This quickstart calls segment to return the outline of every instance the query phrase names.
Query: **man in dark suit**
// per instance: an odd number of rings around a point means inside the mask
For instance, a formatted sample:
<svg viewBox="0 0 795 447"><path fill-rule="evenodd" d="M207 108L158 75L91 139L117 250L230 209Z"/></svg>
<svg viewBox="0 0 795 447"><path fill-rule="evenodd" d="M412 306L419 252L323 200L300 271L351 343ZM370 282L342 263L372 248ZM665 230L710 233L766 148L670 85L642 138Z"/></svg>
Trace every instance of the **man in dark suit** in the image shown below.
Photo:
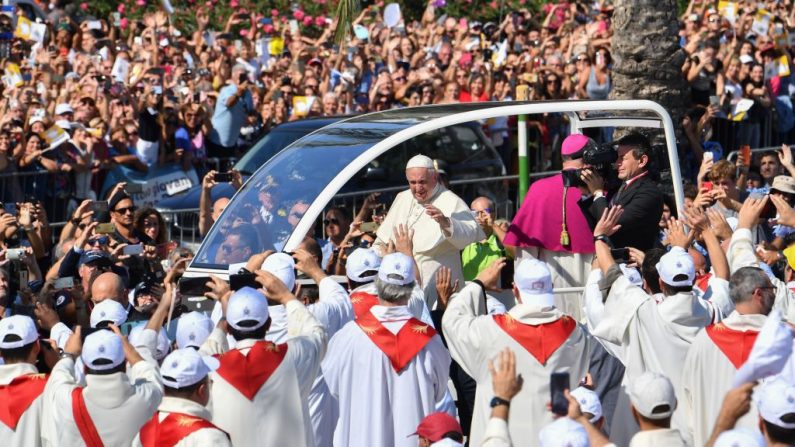
<svg viewBox="0 0 795 447"><path fill-rule="evenodd" d="M631 133L613 143L617 148L618 156L615 167L622 182L617 191L608 199L603 178L592 169L583 169L581 178L586 185L583 198L579 203L592 229L608 207L618 205L625 209L619 221L621 228L609 238L615 248L632 247L645 251L653 247L658 235L658 225L663 209L663 195L649 173L652 151L648 139L640 133Z"/></svg>

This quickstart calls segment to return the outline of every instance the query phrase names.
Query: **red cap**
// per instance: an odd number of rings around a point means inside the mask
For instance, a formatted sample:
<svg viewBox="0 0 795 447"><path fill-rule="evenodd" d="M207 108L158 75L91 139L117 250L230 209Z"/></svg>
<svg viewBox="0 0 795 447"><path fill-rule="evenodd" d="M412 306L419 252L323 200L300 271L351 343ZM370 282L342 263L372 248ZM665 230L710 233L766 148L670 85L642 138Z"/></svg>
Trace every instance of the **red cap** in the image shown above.
<svg viewBox="0 0 795 447"><path fill-rule="evenodd" d="M565 138L562 144L561 149L561 155L565 156L575 154L583 149L588 143L590 139L586 136L581 134L572 134Z"/></svg>
<svg viewBox="0 0 795 447"><path fill-rule="evenodd" d="M441 440L444 435L451 432L455 432L463 435L463 431L457 420L445 412L436 412L428 415L421 421L416 432L412 435L418 435L433 442Z"/></svg>

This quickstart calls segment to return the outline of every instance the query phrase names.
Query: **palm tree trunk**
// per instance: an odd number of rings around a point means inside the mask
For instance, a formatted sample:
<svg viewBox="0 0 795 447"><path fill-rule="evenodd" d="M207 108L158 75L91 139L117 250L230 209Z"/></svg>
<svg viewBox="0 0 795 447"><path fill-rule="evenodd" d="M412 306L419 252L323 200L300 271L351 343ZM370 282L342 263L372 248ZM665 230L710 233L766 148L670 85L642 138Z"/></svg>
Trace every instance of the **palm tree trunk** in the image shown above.
<svg viewBox="0 0 795 447"><path fill-rule="evenodd" d="M681 121L690 103L690 88L680 71L687 54L679 47L677 7L677 0L614 0L613 30L611 54L614 60L612 77L613 85L610 99L649 99L660 103L671 115L677 134L681 133Z"/></svg>

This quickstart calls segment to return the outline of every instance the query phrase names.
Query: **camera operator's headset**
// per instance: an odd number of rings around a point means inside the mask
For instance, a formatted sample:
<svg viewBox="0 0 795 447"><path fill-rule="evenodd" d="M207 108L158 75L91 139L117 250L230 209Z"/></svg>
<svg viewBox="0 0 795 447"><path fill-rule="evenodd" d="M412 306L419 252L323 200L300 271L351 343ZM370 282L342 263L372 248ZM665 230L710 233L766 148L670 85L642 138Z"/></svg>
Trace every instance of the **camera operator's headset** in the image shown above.
<svg viewBox="0 0 795 447"><path fill-rule="evenodd" d="M567 216L566 206L567 202L567 194L569 187L564 181L562 208L562 228L560 236L560 242L562 246L569 246L571 242L569 234L567 230L566 216ZM571 155L571 159L578 159L583 158L584 153L588 151L593 151L598 149L598 146L594 140L589 137L586 143L578 152Z"/></svg>

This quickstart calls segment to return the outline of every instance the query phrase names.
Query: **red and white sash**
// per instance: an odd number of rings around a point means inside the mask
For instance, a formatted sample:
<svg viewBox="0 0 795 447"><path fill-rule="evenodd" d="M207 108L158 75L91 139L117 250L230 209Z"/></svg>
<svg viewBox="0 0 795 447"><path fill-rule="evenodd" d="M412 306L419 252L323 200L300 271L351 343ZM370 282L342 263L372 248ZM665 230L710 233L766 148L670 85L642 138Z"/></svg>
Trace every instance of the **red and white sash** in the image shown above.
<svg viewBox="0 0 795 447"><path fill-rule="evenodd" d="M160 412L155 412L154 416L141 429L139 435L141 443L145 447L172 447L190 435L199 430L207 428L213 428L217 429L217 427L207 420L198 417L180 413L170 413L161 421L159 417Z"/></svg>
<svg viewBox="0 0 795 447"><path fill-rule="evenodd" d="M237 348L219 356L220 366L215 372L252 402L259 390L271 376L285 358L288 346L284 344L278 345L265 341L258 341L250 349L247 355L242 354Z"/></svg>
<svg viewBox="0 0 795 447"><path fill-rule="evenodd" d="M389 359L396 372L400 373L437 333L434 328L414 318L410 318L403 326L398 333L394 335L369 311L356 318L355 322L370 339Z"/></svg>
<svg viewBox="0 0 795 447"><path fill-rule="evenodd" d="M104 447L103 443L94 423L87 409L83 396L83 388L78 387L72 390L72 405L73 417L83 440L87 447Z"/></svg>
<svg viewBox="0 0 795 447"><path fill-rule="evenodd" d="M749 356L758 335L758 331L742 331L731 329L722 323L719 323L705 327L706 333L713 342L735 367L738 369L746 362Z"/></svg>
<svg viewBox="0 0 795 447"><path fill-rule="evenodd" d="M42 394L48 378L45 374L27 374L16 377L8 385L0 385L0 421L14 431L18 423L22 416L32 403L37 398Z"/></svg>
<svg viewBox="0 0 795 447"><path fill-rule="evenodd" d="M376 295L364 292L355 292L350 295L350 300L352 305L355 318L358 318L366 313L374 306L380 304L378 297Z"/></svg>
<svg viewBox="0 0 795 447"><path fill-rule="evenodd" d="M547 361L569 337L577 326L576 321L568 316L564 316L553 322L536 325L525 324L515 319L509 314L493 316L495 323L506 333L516 341L544 366Z"/></svg>

